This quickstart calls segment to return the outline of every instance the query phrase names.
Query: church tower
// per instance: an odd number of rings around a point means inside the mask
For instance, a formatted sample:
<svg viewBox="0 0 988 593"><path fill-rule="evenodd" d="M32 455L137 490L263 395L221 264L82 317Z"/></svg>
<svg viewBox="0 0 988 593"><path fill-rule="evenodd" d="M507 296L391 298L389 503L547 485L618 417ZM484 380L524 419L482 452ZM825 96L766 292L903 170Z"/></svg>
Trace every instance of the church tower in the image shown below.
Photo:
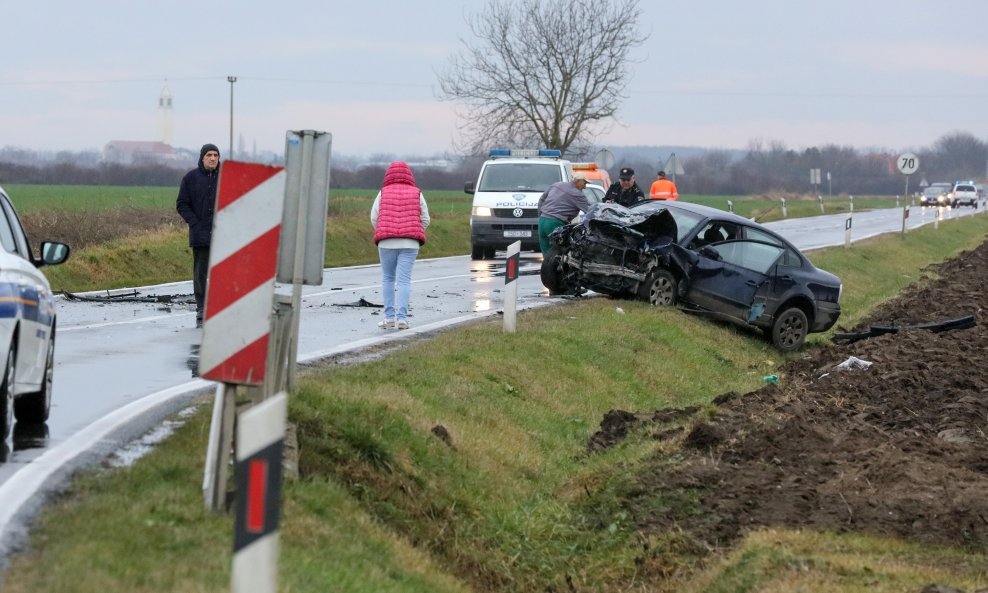
<svg viewBox="0 0 988 593"><path fill-rule="evenodd" d="M158 140L170 146L172 145L173 137L173 123L172 96L166 81L165 85L159 96L158 110L159 114L158 131Z"/></svg>

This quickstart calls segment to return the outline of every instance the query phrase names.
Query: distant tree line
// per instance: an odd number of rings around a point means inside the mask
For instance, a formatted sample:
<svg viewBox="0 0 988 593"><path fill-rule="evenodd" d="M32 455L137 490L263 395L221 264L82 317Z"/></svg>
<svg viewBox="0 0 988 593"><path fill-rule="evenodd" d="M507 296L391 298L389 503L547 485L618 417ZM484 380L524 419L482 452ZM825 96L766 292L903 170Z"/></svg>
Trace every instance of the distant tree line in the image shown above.
<svg viewBox="0 0 988 593"><path fill-rule="evenodd" d="M66 160L40 166L0 162L0 183L44 184L51 185L94 185L117 186L177 186L185 172L161 165L150 163L126 165L116 164L100 164L94 167L80 165Z"/></svg>
<svg viewBox="0 0 988 593"><path fill-rule="evenodd" d="M714 150L680 159L685 175L677 176L676 181L681 193L708 195L747 195L779 193L799 193L885 195L901 195L905 189L905 176L898 170L896 160L900 153L880 150L866 151L834 145L794 150L777 141L767 145L754 141L740 156L727 151ZM941 137L932 147L914 150L920 164L918 171L909 177L909 193L920 191L920 182L925 179L929 183L967 179L984 183L988 164L988 144L967 133L958 132ZM663 164L631 156L616 165L634 167L639 186L648 186ZM821 182L819 186L810 185L810 169L820 169Z"/></svg>
<svg viewBox="0 0 988 593"><path fill-rule="evenodd" d="M707 150L681 159L684 174L675 178L681 193L709 195L753 195L777 192L796 193L883 195L903 194L906 179L896 168L897 153L882 150L866 151L834 145L794 150L779 142L752 142L745 151ZM5 151L0 150L0 184L13 183L64 185L178 186L184 171L152 163L127 165L81 162L65 159L37 164L40 160L28 160L19 155L15 162L5 162ZM922 178L929 183L967 179L983 183L988 165L988 144L968 133L956 132L942 137L930 147L912 151L919 157L920 168L910 179L910 192L919 191ZM459 159L453 167L445 168L412 165L417 185L425 190L462 190L465 182L474 181L485 156L470 156ZM331 168L331 188L380 188L387 164L377 158L375 164L359 164L352 159L339 159ZM662 166L657 150L620 151L611 175L616 180L620 167L634 167L639 185L647 187ZM821 169L821 184L817 188L810 185L810 169ZM574 155L573 161L589 160Z"/></svg>

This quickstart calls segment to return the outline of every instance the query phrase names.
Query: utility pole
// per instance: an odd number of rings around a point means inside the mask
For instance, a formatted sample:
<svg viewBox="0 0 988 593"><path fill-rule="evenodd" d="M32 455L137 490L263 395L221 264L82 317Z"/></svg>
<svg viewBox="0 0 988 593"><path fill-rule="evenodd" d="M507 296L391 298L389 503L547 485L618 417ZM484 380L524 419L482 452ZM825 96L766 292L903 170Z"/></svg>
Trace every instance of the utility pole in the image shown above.
<svg viewBox="0 0 988 593"><path fill-rule="evenodd" d="M234 84L237 80L237 76L227 76L227 80L230 84L230 114L229 137L229 151L227 155L227 159L232 159L233 155L233 121L234 99Z"/></svg>

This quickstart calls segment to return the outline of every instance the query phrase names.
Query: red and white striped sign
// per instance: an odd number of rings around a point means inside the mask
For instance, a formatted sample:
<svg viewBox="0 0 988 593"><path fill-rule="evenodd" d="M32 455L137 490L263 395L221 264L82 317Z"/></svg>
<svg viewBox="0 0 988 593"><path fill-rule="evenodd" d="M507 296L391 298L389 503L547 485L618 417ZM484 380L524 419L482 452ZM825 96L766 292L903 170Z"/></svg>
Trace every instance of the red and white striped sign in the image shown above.
<svg viewBox="0 0 988 593"><path fill-rule="evenodd" d="M285 188L285 173L283 168L258 164L227 161L221 167L210 253L210 261L199 368L201 377L220 382L259 386L264 380L269 338Z"/></svg>

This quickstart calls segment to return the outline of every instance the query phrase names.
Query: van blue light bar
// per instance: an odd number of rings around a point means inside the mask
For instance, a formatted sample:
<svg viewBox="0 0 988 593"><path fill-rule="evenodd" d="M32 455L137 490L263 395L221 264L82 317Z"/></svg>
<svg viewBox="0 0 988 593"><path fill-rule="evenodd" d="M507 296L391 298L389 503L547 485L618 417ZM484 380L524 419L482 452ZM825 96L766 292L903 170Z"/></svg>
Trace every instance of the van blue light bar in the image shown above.
<svg viewBox="0 0 988 593"><path fill-rule="evenodd" d="M491 149L489 153L489 157L505 157L509 156L514 157L546 157L561 158L561 151L557 149Z"/></svg>

